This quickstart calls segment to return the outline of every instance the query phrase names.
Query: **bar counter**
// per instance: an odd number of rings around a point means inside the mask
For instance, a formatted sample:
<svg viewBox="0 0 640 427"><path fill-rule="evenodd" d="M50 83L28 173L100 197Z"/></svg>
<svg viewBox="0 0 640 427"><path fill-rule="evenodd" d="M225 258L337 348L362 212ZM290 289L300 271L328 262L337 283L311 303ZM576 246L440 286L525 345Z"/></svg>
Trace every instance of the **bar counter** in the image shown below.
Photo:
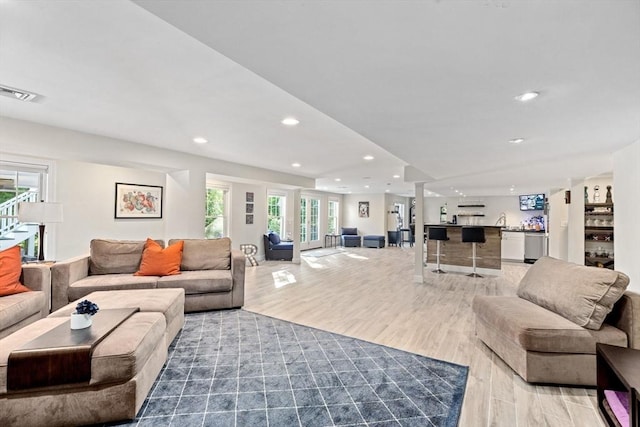
<svg viewBox="0 0 640 427"><path fill-rule="evenodd" d="M447 230L448 241L441 241L440 246L440 264L447 265L467 267L472 268L472 243L462 243L461 232L463 225L443 224L424 224L425 236L428 239L428 227L445 227ZM476 260L476 264L477 268L501 270L501 227L497 226L475 226L485 228L485 237L486 243L477 243ZM436 240L427 240L427 263L430 267L436 265Z"/></svg>

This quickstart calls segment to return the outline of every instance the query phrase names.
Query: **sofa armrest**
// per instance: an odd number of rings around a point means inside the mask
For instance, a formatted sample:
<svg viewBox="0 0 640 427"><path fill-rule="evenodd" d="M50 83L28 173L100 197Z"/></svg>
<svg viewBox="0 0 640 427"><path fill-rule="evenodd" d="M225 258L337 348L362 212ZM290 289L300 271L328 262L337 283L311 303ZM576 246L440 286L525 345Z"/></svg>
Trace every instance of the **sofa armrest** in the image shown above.
<svg viewBox="0 0 640 427"><path fill-rule="evenodd" d="M244 286L245 278L246 258L241 250L231 250L231 270L233 287L232 290L232 307L240 307L244 305Z"/></svg>
<svg viewBox="0 0 640 427"><path fill-rule="evenodd" d="M640 295L631 291L626 291L620 299L614 306L612 311L604 321L627 333L628 340L628 346L631 348L640 349Z"/></svg>
<svg viewBox="0 0 640 427"><path fill-rule="evenodd" d="M86 255L53 264L51 270L52 296L52 312L69 303L68 294L68 289L71 284L88 276L89 274L89 263L90 257Z"/></svg>
<svg viewBox="0 0 640 427"><path fill-rule="evenodd" d="M25 286L34 291L42 291L45 296L45 305L42 310L42 317L45 317L49 313L51 302L52 283L51 282L51 271L49 265L37 264L26 264L22 266L22 274L21 281Z"/></svg>

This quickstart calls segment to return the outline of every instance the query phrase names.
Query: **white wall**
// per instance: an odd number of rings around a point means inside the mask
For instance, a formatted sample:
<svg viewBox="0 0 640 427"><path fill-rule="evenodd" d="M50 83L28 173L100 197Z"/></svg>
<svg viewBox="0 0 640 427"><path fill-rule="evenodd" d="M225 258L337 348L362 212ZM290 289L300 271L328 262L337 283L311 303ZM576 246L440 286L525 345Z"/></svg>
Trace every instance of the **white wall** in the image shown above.
<svg viewBox="0 0 640 427"><path fill-rule="evenodd" d="M385 198L385 194L348 194L343 197L343 227L358 227L358 235L379 235L386 236L386 222L387 208ZM358 206L361 201L369 201L369 218L359 218Z"/></svg>
<svg viewBox="0 0 640 427"><path fill-rule="evenodd" d="M63 214L64 222L56 224L55 259L65 259L89 252L89 241L94 238L125 239L140 240L148 237L166 239L165 229L166 217L162 219L115 219L115 182L165 186L165 174L135 169L101 165L73 161L57 160L56 187L57 201L63 203ZM166 205L169 195L165 192L165 204L163 208L163 217L166 212Z"/></svg>
<svg viewBox="0 0 640 427"><path fill-rule="evenodd" d="M237 248L241 244L253 244L257 246L259 254L264 254L263 234L267 231L267 189L265 185L235 183L231 183L229 201L230 205L229 228L229 233L233 242L233 246ZM246 192L254 193L254 202L253 224L246 224Z"/></svg>
<svg viewBox="0 0 640 427"><path fill-rule="evenodd" d="M518 226L522 224L522 221L534 216L542 215L544 211L534 211L524 212L519 210L519 200L518 196L486 196L484 197L465 198L451 197L425 197L425 205L424 220L425 224L438 224L440 221L440 207L447 203L447 221L451 221L453 215L457 214L461 211L480 211L484 213L485 217L470 217L477 221L477 225L484 225L491 226L495 225L501 213L505 213L508 226ZM472 204L476 202L486 205L484 208L458 208L458 204ZM464 225L468 217L458 217L458 224Z"/></svg>
<svg viewBox="0 0 640 427"><path fill-rule="evenodd" d="M549 191L548 199L549 203L548 226L549 237L548 242L548 252L549 256L560 259L568 260L568 228L569 206L565 201L565 189L561 189L554 192ZM582 197L581 193L576 195L571 194L571 203L578 202L573 197Z"/></svg>
<svg viewBox="0 0 640 427"><path fill-rule="evenodd" d="M64 223L47 227L55 238L56 245L53 251L47 251L48 256L63 259L87 253L90 239L97 237L120 239L143 239L149 236L166 239L180 237L203 237L204 231L206 173L234 177L240 180L281 184L291 187L314 187L314 179L276 172L100 136L8 118L0 116L0 160L10 160L14 157L29 157L46 160L55 166L56 173L51 175L52 185L51 200L63 203ZM115 182L157 185L165 187L164 195L163 218L154 220L114 220L114 200ZM244 227L244 202L241 211L231 210L230 235L235 249L242 243L253 243L261 247L261 236L266 226L266 187L258 185L255 216L253 227ZM240 189L253 188L249 186Z"/></svg>
<svg viewBox="0 0 640 427"><path fill-rule="evenodd" d="M615 269L627 274L631 278L629 288L640 293L640 227L638 223L640 212L640 140L631 145L614 153L613 158L614 169L613 173L614 203L614 222L615 226L614 239Z"/></svg>

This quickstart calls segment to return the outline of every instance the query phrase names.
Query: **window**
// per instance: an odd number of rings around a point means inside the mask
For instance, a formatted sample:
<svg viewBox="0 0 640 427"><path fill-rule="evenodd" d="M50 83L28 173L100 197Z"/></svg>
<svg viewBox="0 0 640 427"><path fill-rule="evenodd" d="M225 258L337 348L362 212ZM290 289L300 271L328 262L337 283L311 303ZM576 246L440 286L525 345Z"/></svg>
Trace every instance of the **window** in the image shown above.
<svg viewBox="0 0 640 427"><path fill-rule="evenodd" d="M228 235L227 213L227 203L228 189L222 187L212 186L207 188L206 193L205 235L206 238L220 238Z"/></svg>
<svg viewBox="0 0 640 427"><path fill-rule="evenodd" d="M270 194L268 196L268 206L267 211L268 220L267 229L277 233L281 236L284 236L285 230L286 197L280 195Z"/></svg>
<svg viewBox="0 0 640 427"><path fill-rule="evenodd" d="M314 241L319 240L319 199L310 199L310 210L309 214L310 224L310 241Z"/></svg>
<svg viewBox="0 0 640 427"><path fill-rule="evenodd" d="M328 200L328 211L327 234L338 234L338 228L339 206L339 202L334 200Z"/></svg>
<svg viewBox="0 0 640 427"><path fill-rule="evenodd" d="M44 165L27 164L7 162L0 163L0 235L2 239L1 249L15 245L21 246L24 260L33 260L36 256L35 248L40 244L37 232L37 226L26 226L18 222L17 215L18 204L22 202L37 202L46 199L46 190L48 171L48 167ZM11 233L19 228L21 233Z"/></svg>
<svg viewBox="0 0 640 427"><path fill-rule="evenodd" d="M300 242L307 242L307 198L301 198L300 203Z"/></svg>

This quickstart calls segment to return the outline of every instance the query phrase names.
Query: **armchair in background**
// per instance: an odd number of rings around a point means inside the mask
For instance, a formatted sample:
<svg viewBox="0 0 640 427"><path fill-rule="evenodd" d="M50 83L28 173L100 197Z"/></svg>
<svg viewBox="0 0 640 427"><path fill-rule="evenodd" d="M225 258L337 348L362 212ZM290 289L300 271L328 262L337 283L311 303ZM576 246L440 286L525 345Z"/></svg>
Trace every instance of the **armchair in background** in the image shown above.
<svg viewBox="0 0 640 427"><path fill-rule="evenodd" d="M341 227L341 242L343 247L361 247L361 236L358 235L357 227Z"/></svg>
<svg viewBox="0 0 640 427"><path fill-rule="evenodd" d="M263 235L263 238L265 250L265 260L280 260L291 261L293 257L293 242L289 242L281 241L280 236L274 232L270 232Z"/></svg>

